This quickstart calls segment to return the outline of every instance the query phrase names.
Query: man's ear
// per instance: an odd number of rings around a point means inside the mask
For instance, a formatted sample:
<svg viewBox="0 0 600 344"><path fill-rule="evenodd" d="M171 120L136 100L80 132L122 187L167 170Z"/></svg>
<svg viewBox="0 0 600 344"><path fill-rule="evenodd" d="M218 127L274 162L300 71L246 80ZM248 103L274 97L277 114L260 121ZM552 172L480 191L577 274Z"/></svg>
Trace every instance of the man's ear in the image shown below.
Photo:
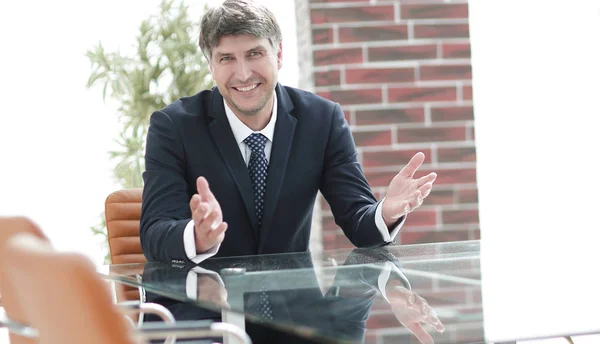
<svg viewBox="0 0 600 344"><path fill-rule="evenodd" d="M277 57L277 61L278 69L281 69L282 67L282 44L280 41L278 48Z"/></svg>

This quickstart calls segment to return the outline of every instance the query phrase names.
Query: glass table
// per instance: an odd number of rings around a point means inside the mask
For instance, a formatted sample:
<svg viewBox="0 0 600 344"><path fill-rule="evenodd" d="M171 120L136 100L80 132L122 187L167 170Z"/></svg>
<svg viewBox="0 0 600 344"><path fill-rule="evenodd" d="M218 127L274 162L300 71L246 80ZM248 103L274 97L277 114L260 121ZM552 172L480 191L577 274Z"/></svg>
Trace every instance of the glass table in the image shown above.
<svg viewBox="0 0 600 344"><path fill-rule="evenodd" d="M169 300L166 305L178 319L187 320L218 317L242 327L252 336L251 328L257 326L271 329L304 340L298 342L331 343L480 343L485 342L479 241L456 242L392 246L374 249L361 249L219 258L211 258L197 265L182 263L157 263L100 266L98 271L104 278L131 286L142 287L147 295L147 301L159 302ZM254 338L255 343L265 342Z"/></svg>

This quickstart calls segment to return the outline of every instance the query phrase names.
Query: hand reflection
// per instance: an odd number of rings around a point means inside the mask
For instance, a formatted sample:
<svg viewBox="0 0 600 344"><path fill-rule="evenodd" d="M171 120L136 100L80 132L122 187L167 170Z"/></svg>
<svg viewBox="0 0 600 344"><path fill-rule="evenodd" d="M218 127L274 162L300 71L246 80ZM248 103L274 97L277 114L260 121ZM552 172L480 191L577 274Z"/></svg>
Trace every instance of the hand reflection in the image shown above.
<svg viewBox="0 0 600 344"><path fill-rule="evenodd" d="M434 341L431 335L424 329L423 324L428 324L440 332L444 332L444 327L437 316L435 312L422 297L404 287L400 281L394 280L389 280L386 286L386 294L395 315L399 322L407 328L411 333L415 335L422 344L433 344Z"/></svg>
<svg viewBox="0 0 600 344"><path fill-rule="evenodd" d="M228 294L225 288L213 278L211 276L204 274L198 274L197 279L197 298L200 300L206 300L218 304L227 308L231 308L227 301Z"/></svg>

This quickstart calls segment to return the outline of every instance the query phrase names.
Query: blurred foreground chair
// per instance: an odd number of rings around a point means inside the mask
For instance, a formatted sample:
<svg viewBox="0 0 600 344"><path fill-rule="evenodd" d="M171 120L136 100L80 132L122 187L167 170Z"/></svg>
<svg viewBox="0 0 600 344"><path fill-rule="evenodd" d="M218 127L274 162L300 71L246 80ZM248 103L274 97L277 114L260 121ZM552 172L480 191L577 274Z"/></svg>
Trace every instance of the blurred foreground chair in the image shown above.
<svg viewBox="0 0 600 344"><path fill-rule="evenodd" d="M4 270L3 266L8 266L14 262L11 260L6 260L5 264L0 264L0 296L3 300L0 303L0 327L9 327L9 333L10 343L15 344L28 344L37 343L35 332L28 327L29 321L21 305L17 300L16 291L14 285L8 281L7 273ZM18 235L29 235L44 243L51 249L49 241L47 237L36 223L24 217L0 217L0 254L5 251L5 245L14 237ZM137 313L141 314L144 312L158 315L163 320L168 323L174 323L175 319L168 309L160 305L152 303L138 304L133 304L124 302L118 305L121 311L133 317ZM11 319L10 323L5 319Z"/></svg>
<svg viewBox="0 0 600 344"><path fill-rule="evenodd" d="M142 251L139 233L139 228L141 212L142 192L142 188L118 190L112 193L106 198L105 205L105 215L111 264L126 264L143 263L147 261ZM142 288L136 288L120 284L116 285L117 293L117 301L132 300L139 300L140 303L145 302L145 296Z"/></svg>
<svg viewBox="0 0 600 344"><path fill-rule="evenodd" d="M29 219L22 217L0 217L0 252L4 251L4 246L9 239L14 236L21 233L26 233L38 238L42 241L47 242L49 241L41 229ZM10 283L7 281L5 273L0 264L0 289L1 307L3 307L7 317L19 323L25 323L26 318L23 311L15 299L15 291ZM32 344L37 342L35 341L13 333L9 333L10 344Z"/></svg>
<svg viewBox="0 0 600 344"><path fill-rule="evenodd" d="M62 344L81 343L98 344L102 343L125 344L141 343L151 339L159 339L171 336L171 341L175 340L175 336L182 338L214 337L228 335L233 337L244 343L251 343L246 333L233 325L208 321L179 322L174 325L155 323L134 328L112 302L111 294L106 283L102 281L91 261L82 255L74 253L61 253L54 251L46 241L31 234L19 234L11 237L0 252L0 267L6 274L6 280L16 293L16 301L21 306L24 317L29 323L28 332L29 336L37 336L42 344Z"/></svg>

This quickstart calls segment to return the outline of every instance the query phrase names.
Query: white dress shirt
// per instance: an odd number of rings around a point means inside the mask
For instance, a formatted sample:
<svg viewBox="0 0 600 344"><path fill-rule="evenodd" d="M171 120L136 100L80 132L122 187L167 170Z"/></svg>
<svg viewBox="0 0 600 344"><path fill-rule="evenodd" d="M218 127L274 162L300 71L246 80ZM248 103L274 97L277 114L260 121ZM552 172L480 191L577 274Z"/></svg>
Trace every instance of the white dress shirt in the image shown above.
<svg viewBox="0 0 600 344"><path fill-rule="evenodd" d="M267 139L265 147L265 153L268 163L270 160L270 156L277 117L277 98L274 91L274 102L271 119L264 129L258 131L254 131L243 123L233 112L224 100L224 105L227 118L245 163L248 164L251 154L251 148L243 142L248 136L254 133L262 133ZM194 235L194 223L191 219L185 228L183 238L185 251L188 258L197 264L215 255L220 247L220 243L202 253L197 254ZM376 210L375 219L376 225L382 236L384 241L389 242L396 237L406 218L406 215L401 222L390 232L383 219L381 206L382 202L380 202Z"/></svg>

